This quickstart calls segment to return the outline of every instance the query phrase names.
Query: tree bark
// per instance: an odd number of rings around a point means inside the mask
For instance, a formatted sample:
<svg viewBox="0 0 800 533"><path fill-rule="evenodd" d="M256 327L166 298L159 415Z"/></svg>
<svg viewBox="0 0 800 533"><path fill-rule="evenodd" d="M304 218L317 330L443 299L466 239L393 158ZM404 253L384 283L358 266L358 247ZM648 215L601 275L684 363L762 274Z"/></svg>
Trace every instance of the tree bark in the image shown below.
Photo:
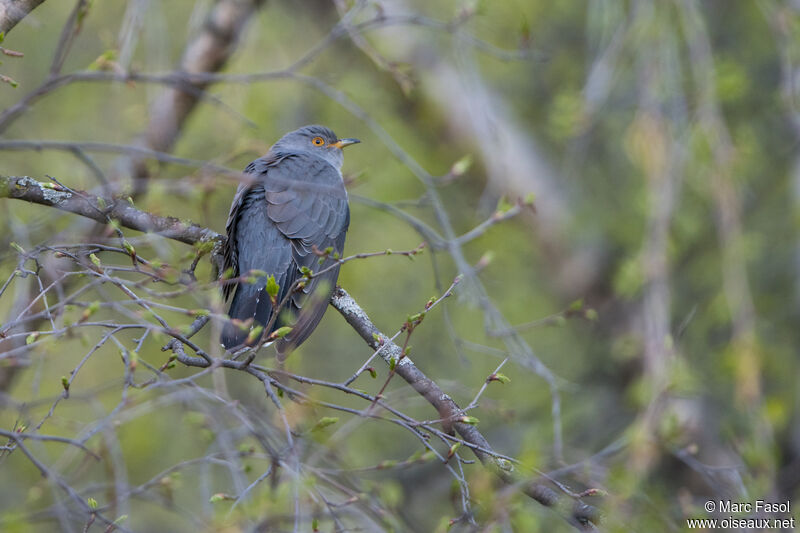
<svg viewBox="0 0 800 533"><path fill-rule="evenodd" d="M6 33L19 23L25 17L46 0L0 0L0 32Z"/></svg>

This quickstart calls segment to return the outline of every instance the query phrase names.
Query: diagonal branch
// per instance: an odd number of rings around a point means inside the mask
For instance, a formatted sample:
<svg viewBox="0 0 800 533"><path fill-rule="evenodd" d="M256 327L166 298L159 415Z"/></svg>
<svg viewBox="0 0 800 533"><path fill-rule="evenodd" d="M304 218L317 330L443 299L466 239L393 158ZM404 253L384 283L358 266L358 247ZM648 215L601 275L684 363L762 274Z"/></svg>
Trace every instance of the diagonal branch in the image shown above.
<svg viewBox="0 0 800 533"><path fill-rule="evenodd" d="M400 357L403 351L401 347L393 342L374 325L367 314L351 296L341 287L337 287L332 296L330 303L373 350L381 349L381 356L387 364L394 364L395 373L401 377L439 412L441 418L446 421L453 421L452 427L470 447L481 463L495 472L503 481L513 484L520 483L524 493L544 506L557 508L566 514L570 522L579 529L590 531L594 529L592 522L597 520L596 509L577 500L572 510L562 509L564 503L556 492L540 483L524 481L513 471L513 467L508 461L498 458L494 453L490 444L475 425L462 420L467 420L464 411L434 381L429 378L406 356Z"/></svg>
<svg viewBox="0 0 800 533"><path fill-rule="evenodd" d="M6 33L19 23L19 22L45 0L0 0L0 32Z"/></svg>
<svg viewBox="0 0 800 533"><path fill-rule="evenodd" d="M189 244L205 241L224 239L221 235L206 228L171 217L162 217L136 209L129 201L116 198L106 198L82 191L68 191L62 187L48 183L42 183L26 176L0 176L0 197L16 199L47 206L79 215L104 224L116 219L121 226L139 231L156 233L165 237Z"/></svg>
<svg viewBox="0 0 800 533"><path fill-rule="evenodd" d="M482 463L497 474L506 483L518 485L525 494L539 503L560 513L577 529L583 531L594 531L598 515L597 510L576 498L565 498L544 484L522 478L508 461L498 457L485 437L464 415L464 411L434 381L429 378L407 357L400 357L402 350L374 325L367 314L344 289L337 287L332 296L330 303L373 350L381 349L381 356L387 364L394 364L395 371L439 412L441 419L448 421ZM10 198L43 205L83 216L104 223L111 219L116 220L121 226L138 231L153 232L187 244L213 240L218 243L217 250L225 237L207 228L170 217L162 217L137 209L125 201L99 197L82 191L67 190L55 185L41 183L28 177L0 176L0 198ZM208 363L198 359L198 366L206 367Z"/></svg>

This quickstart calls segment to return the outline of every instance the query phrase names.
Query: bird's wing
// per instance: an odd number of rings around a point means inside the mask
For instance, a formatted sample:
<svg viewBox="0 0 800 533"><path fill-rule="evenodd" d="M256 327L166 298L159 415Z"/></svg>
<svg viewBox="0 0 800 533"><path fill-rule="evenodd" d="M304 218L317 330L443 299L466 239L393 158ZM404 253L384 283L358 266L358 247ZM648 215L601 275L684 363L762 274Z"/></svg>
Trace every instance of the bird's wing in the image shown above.
<svg viewBox="0 0 800 533"><path fill-rule="evenodd" d="M331 267L327 272L312 279L303 289L292 294L289 309L296 317L292 332L278 342L277 347L281 353L299 345L309 336L324 314L331 293L338 277L338 268L332 255L319 264L319 257L313 252L314 248L323 251L329 247L340 256L343 252L345 235L349 222L349 211L346 192L339 171L323 160L313 156L299 154L285 159L270 169L264 182L268 216L283 235L292 243L292 265L280 290L281 299L302 276L301 268L305 267L318 272Z"/></svg>
<svg viewBox="0 0 800 533"><path fill-rule="evenodd" d="M279 163L283 156L279 155L254 160L245 170L245 174L253 175L253 179L240 183L233 201L226 226L227 240L223 251L224 271L230 271L232 277L238 277L252 270L261 270L274 275L278 284L283 284L291 263L291 244L268 217L263 180L269 167ZM268 323L271 313L269 296L265 293L266 277L261 276L252 283L228 283L223 286L223 293L226 299L233 295L228 313L231 318L243 321L254 319L262 324ZM232 322L224 324L221 341L226 348L231 349L244 343L249 332Z"/></svg>
<svg viewBox="0 0 800 533"><path fill-rule="evenodd" d="M231 205L226 225L226 231L227 239L223 251L223 271L231 270L230 277L234 278L240 276L239 263L239 255L236 242L234 237L237 231L238 223L241 218L241 211L245 203L245 199L255 186L262 187L258 177L266 174L269 168L281 162L289 154L275 153L255 160L248 165L242 173L247 176L253 176L252 180L241 180ZM223 286L223 295L227 301L237 284L229 283Z"/></svg>
<svg viewBox="0 0 800 533"><path fill-rule="evenodd" d="M242 198L234 231L229 238L236 253L237 263L242 275L254 270L261 270L265 273L248 282L240 282L237 287L230 306L229 312L230 318L244 321L252 319L262 325L268 324L273 313L273 309L269 294L265 290L268 275L273 275L279 286L287 286L286 278L293 268L291 244L268 217L264 188L260 185L254 185ZM227 322L223 330L222 341L227 348L239 346L247 339L249 332L248 328L241 328L234 322Z"/></svg>
<svg viewBox="0 0 800 533"><path fill-rule="evenodd" d="M227 239L223 251L223 272L228 274L230 278L238 277L239 273L238 256L233 237L235 234L240 211L246 194L251 188L251 184L242 182L239 185L233 200L226 225L226 229ZM227 301L236 285L232 283L223 284L223 295Z"/></svg>

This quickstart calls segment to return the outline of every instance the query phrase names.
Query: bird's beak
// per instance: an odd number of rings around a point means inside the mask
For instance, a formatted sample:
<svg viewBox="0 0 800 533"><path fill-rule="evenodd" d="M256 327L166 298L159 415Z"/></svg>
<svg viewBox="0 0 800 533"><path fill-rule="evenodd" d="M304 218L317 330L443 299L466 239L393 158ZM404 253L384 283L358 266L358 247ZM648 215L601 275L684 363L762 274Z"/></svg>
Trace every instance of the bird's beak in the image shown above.
<svg viewBox="0 0 800 533"><path fill-rule="evenodd" d="M358 139L352 138L347 138L343 139L340 139L335 142L329 145L341 149L352 144L356 144L362 142Z"/></svg>

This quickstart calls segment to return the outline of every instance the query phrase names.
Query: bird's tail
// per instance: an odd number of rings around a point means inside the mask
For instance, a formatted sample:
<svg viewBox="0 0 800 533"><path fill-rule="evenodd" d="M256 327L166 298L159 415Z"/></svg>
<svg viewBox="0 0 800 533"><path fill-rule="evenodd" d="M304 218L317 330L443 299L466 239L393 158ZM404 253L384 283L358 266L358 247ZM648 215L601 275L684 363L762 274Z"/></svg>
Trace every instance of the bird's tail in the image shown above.
<svg viewBox="0 0 800 533"><path fill-rule="evenodd" d="M237 287L230 307L229 314L231 319L224 325L220 340L226 350L231 350L243 345L247 339L250 328L246 326L241 328L241 323L255 317L257 307L262 287L258 284L240 283Z"/></svg>

